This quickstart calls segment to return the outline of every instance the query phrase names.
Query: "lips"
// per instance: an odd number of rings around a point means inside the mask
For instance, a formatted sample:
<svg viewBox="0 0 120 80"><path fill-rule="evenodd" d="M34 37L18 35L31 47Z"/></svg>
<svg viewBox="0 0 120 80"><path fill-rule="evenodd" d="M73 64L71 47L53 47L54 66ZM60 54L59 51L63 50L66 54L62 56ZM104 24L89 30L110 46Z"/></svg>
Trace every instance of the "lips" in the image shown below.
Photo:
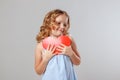
<svg viewBox="0 0 120 80"><path fill-rule="evenodd" d="M61 29L59 31L63 32L65 30Z"/></svg>
<svg viewBox="0 0 120 80"><path fill-rule="evenodd" d="M42 42L43 48L47 49L48 45L52 44L53 45L56 47L60 45L61 44L65 44L63 45L70 46L71 45L71 41L69 37L67 36L61 36L57 38L49 37L45 38ZM57 50L54 51L55 54L59 54L61 52Z"/></svg>

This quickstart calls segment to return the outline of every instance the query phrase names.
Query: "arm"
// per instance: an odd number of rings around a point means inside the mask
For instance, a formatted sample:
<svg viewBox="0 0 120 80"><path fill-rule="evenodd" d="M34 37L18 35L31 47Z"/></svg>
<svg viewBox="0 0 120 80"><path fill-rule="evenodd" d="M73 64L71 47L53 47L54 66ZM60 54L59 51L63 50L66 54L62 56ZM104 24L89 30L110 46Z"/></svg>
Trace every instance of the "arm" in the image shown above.
<svg viewBox="0 0 120 80"><path fill-rule="evenodd" d="M34 66L36 73L40 75L40 74L44 73L46 67L48 62L47 61L42 59L42 52L41 43L38 43L35 50L35 65Z"/></svg>
<svg viewBox="0 0 120 80"><path fill-rule="evenodd" d="M53 53L54 49L51 49L54 47L52 47L49 49L47 49L45 55L42 55L42 44L40 43L38 43L35 50L35 65L34 66L36 73L40 75L45 72L45 70L49 61L54 55Z"/></svg>
<svg viewBox="0 0 120 80"><path fill-rule="evenodd" d="M69 56L73 64L78 65L81 63L81 58L78 51L75 43L73 39L71 38L72 43L71 46L72 50L70 51L71 55Z"/></svg>
<svg viewBox="0 0 120 80"><path fill-rule="evenodd" d="M61 45L57 47L57 50L62 52L62 54L69 56L73 64L78 65L81 63L79 52L78 53L76 45L74 41L70 36L71 42L71 46L67 46L63 44L61 44Z"/></svg>

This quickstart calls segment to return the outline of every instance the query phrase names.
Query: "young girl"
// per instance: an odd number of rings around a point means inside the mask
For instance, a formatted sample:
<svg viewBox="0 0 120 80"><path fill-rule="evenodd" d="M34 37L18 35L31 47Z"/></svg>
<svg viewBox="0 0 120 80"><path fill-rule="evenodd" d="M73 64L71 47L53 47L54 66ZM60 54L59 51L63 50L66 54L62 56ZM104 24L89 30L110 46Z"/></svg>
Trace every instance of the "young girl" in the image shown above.
<svg viewBox="0 0 120 80"><path fill-rule="evenodd" d="M42 80L77 80L75 74L73 65L79 65L81 61L80 58L79 52L77 50L76 44L71 36L69 36L68 30L70 27L70 21L69 16L66 12L59 9L57 9L50 11L45 17L42 26L40 27L40 31L37 36L36 39L38 43L37 43L35 51L35 70L37 74L42 75ZM59 37L64 35L69 37L71 41L71 45L70 46L66 46L66 45L61 43L59 46L55 46L54 44L49 44L46 50L45 48L44 48L42 43L44 39L48 37L52 37L53 39L57 39ZM59 54L55 54L55 50L61 51L60 52Z"/></svg>

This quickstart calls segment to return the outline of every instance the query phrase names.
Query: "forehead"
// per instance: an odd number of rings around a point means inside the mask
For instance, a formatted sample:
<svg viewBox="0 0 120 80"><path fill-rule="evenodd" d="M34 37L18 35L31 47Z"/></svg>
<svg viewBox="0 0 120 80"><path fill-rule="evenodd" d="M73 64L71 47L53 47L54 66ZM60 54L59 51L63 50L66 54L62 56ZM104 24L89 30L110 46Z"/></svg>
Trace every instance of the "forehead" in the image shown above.
<svg viewBox="0 0 120 80"><path fill-rule="evenodd" d="M60 22L66 22L67 24L68 20L68 18L65 14L61 14L63 15L58 15L60 16L56 17L55 21Z"/></svg>

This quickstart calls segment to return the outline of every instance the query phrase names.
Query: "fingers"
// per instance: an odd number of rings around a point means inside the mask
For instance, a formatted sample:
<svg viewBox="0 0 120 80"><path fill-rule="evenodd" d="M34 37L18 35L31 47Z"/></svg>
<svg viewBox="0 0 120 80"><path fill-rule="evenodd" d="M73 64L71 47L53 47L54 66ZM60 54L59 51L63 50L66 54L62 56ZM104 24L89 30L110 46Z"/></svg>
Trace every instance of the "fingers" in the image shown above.
<svg viewBox="0 0 120 80"><path fill-rule="evenodd" d="M56 48L55 45L49 44L47 48L47 51L50 51L52 54L54 52Z"/></svg>
<svg viewBox="0 0 120 80"><path fill-rule="evenodd" d="M50 45L49 50L52 51L54 46L55 45Z"/></svg>
<svg viewBox="0 0 120 80"><path fill-rule="evenodd" d="M60 44L57 48L62 49L66 47L64 44Z"/></svg>
<svg viewBox="0 0 120 80"><path fill-rule="evenodd" d="M66 49L66 45L62 44L61 44L55 49L57 50L64 53Z"/></svg>
<svg viewBox="0 0 120 80"><path fill-rule="evenodd" d="M48 45L46 50L49 50L50 46L50 44Z"/></svg>
<svg viewBox="0 0 120 80"><path fill-rule="evenodd" d="M62 44L59 45L62 47L66 47L66 45Z"/></svg>
<svg viewBox="0 0 120 80"><path fill-rule="evenodd" d="M56 47L55 45L51 44L49 44L47 48L47 51L52 54L55 53L53 54L57 54L59 52L65 53L67 49L67 46L63 44L60 44L60 45Z"/></svg>
<svg viewBox="0 0 120 80"><path fill-rule="evenodd" d="M52 52L53 54L56 48L54 45L51 51L52 51Z"/></svg>
<svg viewBox="0 0 120 80"><path fill-rule="evenodd" d="M63 49L65 49L61 47L57 47L56 50L62 52L63 52Z"/></svg>

